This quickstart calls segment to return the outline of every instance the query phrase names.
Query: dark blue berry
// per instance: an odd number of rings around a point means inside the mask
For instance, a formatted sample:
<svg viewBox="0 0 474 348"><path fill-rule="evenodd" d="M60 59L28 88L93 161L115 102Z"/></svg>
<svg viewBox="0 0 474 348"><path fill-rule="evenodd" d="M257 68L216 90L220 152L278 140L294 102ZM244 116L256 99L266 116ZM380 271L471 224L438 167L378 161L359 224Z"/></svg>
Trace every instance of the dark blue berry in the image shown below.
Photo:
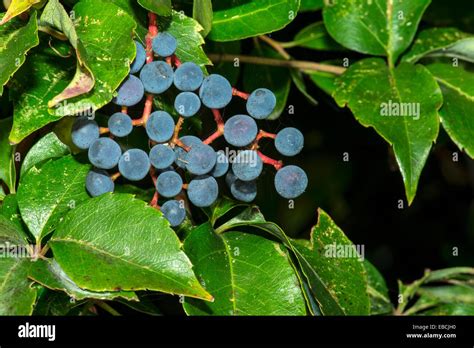
<svg viewBox="0 0 474 348"><path fill-rule="evenodd" d="M111 134L118 137L124 137L128 135L132 132L133 128L132 119L126 114L120 112L116 112L110 117L108 121L108 127Z"/></svg>
<svg viewBox="0 0 474 348"><path fill-rule="evenodd" d="M254 141L256 137L258 132L258 128L255 120L250 117L246 115L236 115L226 120L224 127L224 137L229 144L238 147L243 147L248 145Z"/></svg>
<svg viewBox="0 0 474 348"><path fill-rule="evenodd" d="M158 170L162 170L172 166L172 165L176 159L176 155L174 150L168 146L162 144L158 144L153 147L150 152L149 156L151 164Z"/></svg>
<svg viewBox="0 0 474 348"><path fill-rule="evenodd" d="M263 167L263 163L261 159L258 155L256 151L250 150L246 150L240 152L233 161L232 166L232 170L236 177L241 180L246 181L250 181L254 180L259 177L262 171Z"/></svg>
<svg viewBox="0 0 474 348"><path fill-rule="evenodd" d="M149 93L158 94L162 93L169 89L173 82L173 71L171 67L166 63L162 61L155 61L145 65L142 69L140 73L140 80L142 81L145 91Z"/></svg>
<svg viewBox="0 0 474 348"><path fill-rule="evenodd" d="M175 162L178 167L185 169L186 167L186 159L187 153L185 150L178 146L176 146L175 149L176 156L176 160ZM194 136L190 135L180 137L180 141L185 145L191 148L195 145L200 144L202 144L202 141L198 138Z"/></svg>
<svg viewBox="0 0 474 348"><path fill-rule="evenodd" d="M174 54L176 50L177 46L177 41L173 36L168 33L164 32L160 32L155 37L152 42L152 48L154 52L158 55L162 57L168 57Z"/></svg>
<svg viewBox="0 0 474 348"><path fill-rule="evenodd" d="M161 207L161 211L172 227L175 227L181 224L184 220L186 216L186 212L184 206L184 201L170 200L164 203Z"/></svg>
<svg viewBox="0 0 474 348"><path fill-rule="evenodd" d="M145 49L142 44L137 41L135 41L136 49L136 56L130 67L130 73L133 74L138 73L145 63L146 57L146 53Z"/></svg>
<svg viewBox="0 0 474 348"><path fill-rule="evenodd" d="M202 143L193 145L190 150L187 154L185 158L186 164L186 168L191 174L198 175L202 175L211 172L216 164L216 160L217 156L215 150L210 146Z"/></svg>
<svg viewBox="0 0 474 348"><path fill-rule="evenodd" d="M187 191L188 197L192 204L198 207L208 207L212 205L217 199L219 191L217 181L212 176L204 175L195 178L189 183Z"/></svg>
<svg viewBox="0 0 474 348"><path fill-rule="evenodd" d="M194 91L198 89L201 85L203 81L204 75L202 69L196 64L192 62L186 62L181 65L175 70L174 79L174 83L177 89L184 91Z"/></svg>
<svg viewBox="0 0 474 348"><path fill-rule="evenodd" d="M195 93L191 92L182 92L175 97L174 107L178 114L184 117L190 117L195 115L199 110L201 106L201 102L199 98Z"/></svg>
<svg viewBox="0 0 474 348"><path fill-rule="evenodd" d="M221 150L217 152L217 155L216 164L211 174L212 176L218 178L216 177L221 177L227 173L229 168L229 161L225 153Z"/></svg>
<svg viewBox="0 0 474 348"><path fill-rule="evenodd" d="M259 88L251 93L247 101L246 106L248 114L256 119L264 119L268 117L273 111L276 105L276 98L273 92L265 88Z"/></svg>
<svg viewBox="0 0 474 348"><path fill-rule="evenodd" d="M279 131L275 139L275 147L282 155L287 156L294 156L301 152L303 148L304 144L304 137L302 133L297 129L292 127L288 127Z"/></svg>
<svg viewBox="0 0 474 348"><path fill-rule="evenodd" d="M167 198L173 197L177 195L181 192L183 184L182 178L177 172L173 171L165 171L158 176L156 183L156 188L159 194L164 197Z"/></svg>
<svg viewBox="0 0 474 348"><path fill-rule="evenodd" d="M147 153L140 149L130 149L123 154L120 159L118 164L120 173L127 179L133 181L138 181L144 179L148 173L150 169L150 161Z"/></svg>
<svg viewBox="0 0 474 348"><path fill-rule="evenodd" d="M234 198L243 202L249 202L253 201L256 197L257 193L257 186L256 181L244 181L237 179L231 183L230 188L232 194Z"/></svg>
<svg viewBox="0 0 474 348"><path fill-rule="evenodd" d="M105 170L94 168L88 174L86 178L86 188L89 193L92 197L96 197L108 192L114 192L114 183Z"/></svg>
<svg viewBox="0 0 474 348"><path fill-rule="evenodd" d="M111 169L116 166L120 158L121 154L121 150L119 145L113 140L109 138L99 138L89 147L88 154L89 161L96 167L102 169Z"/></svg>
<svg viewBox="0 0 474 348"><path fill-rule="evenodd" d="M308 183L308 179L306 174L300 167L291 165L281 168L276 174L274 182L276 190L281 196L287 199L291 199L295 198L299 196L306 190Z"/></svg>
<svg viewBox="0 0 474 348"><path fill-rule="evenodd" d="M175 124L173 119L167 112L163 111L154 111L150 116L146 124L146 131L150 139L156 142L161 143L167 142L173 136Z"/></svg>
<svg viewBox="0 0 474 348"><path fill-rule="evenodd" d="M203 104L207 107L213 109L219 109L223 108L229 104L232 99L232 87L227 79L217 74L212 74L207 77L203 81L199 91L199 95Z"/></svg>
<svg viewBox="0 0 474 348"><path fill-rule="evenodd" d="M137 78L137 77L133 75L129 75L129 76L120 86L117 91L117 96L113 100L114 103L121 106L125 106L129 107L137 104L143 99L144 93L144 87L141 80Z"/></svg>
<svg viewBox="0 0 474 348"><path fill-rule="evenodd" d="M95 121L90 119L86 116L83 116L76 118L72 128L72 142L80 149L84 150L89 148L99 137L99 127Z"/></svg>

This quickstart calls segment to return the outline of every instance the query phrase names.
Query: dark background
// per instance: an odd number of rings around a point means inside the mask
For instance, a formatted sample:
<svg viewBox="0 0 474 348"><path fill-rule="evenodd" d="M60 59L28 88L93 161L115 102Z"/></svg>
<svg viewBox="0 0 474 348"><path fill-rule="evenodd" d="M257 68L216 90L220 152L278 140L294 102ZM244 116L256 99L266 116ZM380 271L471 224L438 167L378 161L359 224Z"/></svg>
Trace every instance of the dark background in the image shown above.
<svg viewBox="0 0 474 348"><path fill-rule="evenodd" d="M339 109L331 98L307 79L306 83L312 96L319 100L319 105L313 107L293 85L287 104L295 106L295 115L289 115L286 110L279 119L260 124L261 128L270 131L276 131L286 126L298 127L305 134L305 147L302 153L294 158L285 159L285 163L299 165L307 171L309 179L308 191L295 201L295 209L288 209L288 202L277 195L273 186L274 169L267 166L259 182L259 192L256 201L267 219L278 223L289 235L300 238L308 238L310 230L317 223L317 207L321 208L327 212L354 243L365 245L365 256L383 273L393 297L397 292L397 278L407 283L420 278L426 268L435 269L456 266L474 266L474 161L458 149L441 127L439 136L433 148L420 178L417 194L411 206L407 205L402 178L390 147L372 128L365 128L357 122L348 109ZM444 0L434 0L434 5L425 16L420 28L432 26L455 26L473 33L474 3L458 1L466 7L460 8ZM279 41L290 41L299 30L321 19L320 13L305 13L299 15L289 26L270 36ZM287 50L297 60L321 61L349 56L352 62L364 56L349 52L329 53L298 48ZM245 40L242 46L242 54L251 54L254 40ZM269 141L262 148L264 153L280 158ZM349 162L343 162L343 155L346 151L349 155ZM459 162L453 162L453 155L458 152ZM403 200L404 209L398 209L399 200ZM453 248L457 248L459 256L453 256ZM467 6L473 11L465 12Z"/></svg>

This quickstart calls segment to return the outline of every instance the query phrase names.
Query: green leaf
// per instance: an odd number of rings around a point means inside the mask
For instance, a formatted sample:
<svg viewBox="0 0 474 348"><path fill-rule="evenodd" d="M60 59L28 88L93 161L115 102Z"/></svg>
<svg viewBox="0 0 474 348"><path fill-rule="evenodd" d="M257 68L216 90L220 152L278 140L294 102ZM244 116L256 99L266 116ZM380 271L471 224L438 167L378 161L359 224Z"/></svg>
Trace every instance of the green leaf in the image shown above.
<svg viewBox="0 0 474 348"><path fill-rule="evenodd" d="M428 286L422 287L418 289L418 294L434 299L440 302L447 303L465 303L474 304L474 287L465 285L452 285L448 286Z"/></svg>
<svg viewBox="0 0 474 348"><path fill-rule="evenodd" d="M38 260L33 263L30 268L28 277L38 283L52 290L63 291L75 300L80 300L88 298L107 300L121 298L129 300L138 301L138 298L134 292L125 291L103 292L95 292L82 289L67 276L60 266L53 258L49 260Z"/></svg>
<svg viewBox="0 0 474 348"><path fill-rule="evenodd" d="M211 65L212 63L205 53L202 46L205 42L200 32L204 29L195 19L186 16L182 13L173 10L171 18L160 18L159 24L162 30L167 32L175 37L178 43L176 53L177 57L183 62L193 62L203 67L206 65Z"/></svg>
<svg viewBox="0 0 474 348"><path fill-rule="evenodd" d="M374 0L369 2L365 0L346 0L342 1L336 0L325 6L323 12L324 22L329 33L340 44L348 48L362 53L376 55L386 55L392 67L401 53L409 47L415 35L422 15L432 0L405 1L401 0Z"/></svg>
<svg viewBox="0 0 474 348"><path fill-rule="evenodd" d="M9 133L12 125L12 117L0 120L0 179L6 184L12 194L15 192L16 180L15 153L15 146L10 145L8 138Z"/></svg>
<svg viewBox="0 0 474 348"><path fill-rule="evenodd" d="M31 315L35 302L37 294L37 289L32 286L32 282L27 279L28 270L31 262L27 258L3 257L0 260L0 315Z"/></svg>
<svg viewBox="0 0 474 348"><path fill-rule="evenodd" d="M11 82L10 97L13 101L14 113L14 118L13 127L9 137L10 142L17 144L29 135L46 125L57 120L61 117L49 114L47 102L58 94L68 85L68 81L72 78L74 66L72 59L66 59L59 56L49 48L45 46L40 46L32 52L33 59L28 60L15 75Z"/></svg>
<svg viewBox="0 0 474 348"><path fill-rule="evenodd" d="M70 212L59 226L49 242L56 260L68 276L81 288L98 292L124 290L128 291L151 290L211 300L211 296L201 287L192 270L192 264L182 250L180 242L164 217L155 209L127 194L106 194L90 200Z"/></svg>
<svg viewBox="0 0 474 348"><path fill-rule="evenodd" d="M161 16L170 16L172 11L172 7L171 0L138 0L138 3L144 8Z"/></svg>
<svg viewBox="0 0 474 348"><path fill-rule="evenodd" d="M302 270L306 276L314 295L320 304L321 312L326 315L369 315L370 303L368 293L368 286L367 273L355 247L342 231L331 219L327 214L320 210L318 223L311 232L310 243L297 241L293 242Z"/></svg>
<svg viewBox="0 0 474 348"><path fill-rule="evenodd" d="M460 67L454 67L448 64L438 63L427 66L442 89L444 102L439 114L444 128L452 139L461 150L465 150L470 157L474 159L474 116L472 112L474 105L474 74L465 70Z"/></svg>
<svg viewBox="0 0 474 348"><path fill-rule="evenodd" d="M5 25L0 26L0 39L2 42L0 49L0 95L3 95L3 87L20 67L25 61L25 56L30 49L39 44L37 20L36 19L36 12L34 12L26 25L20 20L14 20ZM3 14L0 17L2 18Z"/></svg>
<svg viewBox="0 0 474 348"><path fill-rule="evenodd" d="M83 43L83 52L81 49L81 57L85 56L82 52L87 53L87 65L95 78L94 88L89 92L68 100L68 103L50 111L53 115L60 116L73 115L87 111L94 112L112 100L114 92L129 73L129 63L135 58L135 45L131 36L136 26L135 21L121 8L104 0L82 0L74 8L76 19L75 26L78 38Z"/></svg>
<svg viewBox="0 0 474 348"><path fill-rule="evenodd" d="M212 29L209 35L210 39L216 41L230 41L237 40L269 33L282 29L287 25L296 17L300 4L300 0L261 0L257 1L237 0L222 0L214 2L214 12L212 25Z"/></svg>
<svg viewBox="0 0 474 348"><path fill-rule="evenodd" d="M292 42L282 43L282 46L286 48L295 47L303 47L316 50L331 51L338 51L345 50L345 48L332 39L328 33L325 27L323 22L316 22L306 27L296 34Z"/></svg>
<svg viewBox="0 0 474 348"><path fill-rule="evenodd" d="M455 57L469 61L474 63L474 37L455 28L430 28L420 32L409 51L402 56L402 61L406 62L413 63L426 56L446 56Z"/></svg>
<svg viewBox="0 0 474 348"><path fill-rule="evenodd" d="M68 146L61 142L55 133L51 132L46 135L39 140L36 144L31 147L24 159L21 168L21 176L25 175L32 167L39 165L47 160L60 157L65 156L70 153Z"/></svg>
<svg viewBox="0 0 474 348"><path fill-rule="evenodd" d="M90 166L79 163L71 156L67 156L47 163L39 168L35 167L30 170L20 181L19 188L17 196L22 218L37 241L39 241L50 232L54 231L59 223L67 212L90 198L85 189L85 182Z"/></svg>
<svg viewBox="0 0 474 348"><path fill-rule="evenodd" d="M87 314L80 312L84 308L84 304L86 301L77 301L72 300L68 295L62 292L52 291L43 287L43 291L39 294L32 316L59 316L74 315L78 316ZM89 314L93 314L90 311Z"/></svg>
<svg viewBox="0 0 474 348"><path fill-rule="evenodd" d="M239 207L248 206L248 204L238 201L229 198L225 196L217 200L215 204L208 208L204 209L204 211L209 218L211 225L214 226L217 220L225 215L232 210Z"/></svg>
<svg viewBox="0 0 474 348"><path fill-rule="evenodd" d="M300 71L296 69L291 69L290 72L291 77L293 82L297 88L305 97L309 102L309 103L313 105L317 105L318 103L316 99L311 96L307 90L306 85L304 80L304 76L301 71Z"/></svg>
<svg viewBox="0 0 474 348"><path fill-rule="evenodd" d="M364 259L364 266L367 274L368 284L367 291L369 296L370 304L370 315L374 315L387 314L392 313L393 309L388 292L387 286L383 277L375 267L368 261Z"/></svg>
<svg viewBox="0 0 474 348"><path fill-rule="evenodd" d="M86 53L82 43L78 38L73 22L69 15L64 8L59 2L59 0L49 0L42 13L40 20L41 26L48 26L58 30L64 34L76 51L77 61L76 68L76 72L72 80L69 84L63 91L48 102L48 106L51 108L63 101L83 94L89 92L93 87L95 83L95 79L92 72L88 66Z"/></svg>
<svg viewBox="0 0 474 348"><path fill-rule="evenodd" d="M321 311L324 315L369 315L369 297L367 293L367 276L363 265L359 258L354 258L325 257L325 248L335 244L352 248L352 243L336 225L326 213L320 209L318 223L313 229L311 235L311 241L305 240L294 240L287 237L280 227L273 223L266 221L256 207L251 207L238 216L219 227L216 231L220 233L242 226L251 226L262 230L281 240L286 247L296 255L299 266L306 278L314 296L319 304Z"/></svg>
<svg viewBox="0 0 474 348"><path fill-rule="evenodd" d="M324 5L324 0L301 0L300 11L301 12L312 11L316 11L322 9Z"/></svg>
<svg viewBox="0 0 474 348"><path fill-rule="evenodd" d="M465 304L451 303L449 304L444 304L428 310L421 313L420 315L437 316L474 316L474 304Z"/></svg>
<svg viewBox="0 0 474 348"><path fill-rule="evenodd" d="M305 315L304 299L296 277L289 261L288 256L279 244L256 235L234 232L227 232L223 234L217 235L209 224L204 224L194 230L185 240L184 249L194 264L197 275L205 285L207 290L213 295L215 300L211 303L192 299L185 299L184 308L188 315Z"/></svg>
<svg viewBox="0 0 474 348"><path fill-rule="evenodd" d="M5 192L4 191L3 187L0 182L0 201L1 203L6 196Z"/></svg>
<svg viewBox="0 0 474 348"><path fill-rule="evenodd" d="M365 127L373 127L393 148L403 179L408 202L410 205L415 196L420 175L430 151L432 144L437 138L439 126L438 110L442 104L442 93L433 77L424 66L402 63L395 69L389 69L381 58L368 58L360 61L352 65L337 81L337 88L333 95L339 106L348 106L358 121ZM423 85L423 89L418 88Z"/></svg>
<svg viewBox="0 0 474 348"><path fill-rule="evenodd" d="M148 189L143 189L133 185L129 184L125 184L123 185L116 185L115 188L114 192L119 193L126 193L134 195L135 198L143 201L150 202L153 197L157 189L153 187Z"/></svg>
<svg viewBox="0 0 474 348"><path fill-rule="evenodd" d="M0 207L0 215L7 218L11 222L17 226L17 230L22 232L26 241L28 238L24 232L24 228L22 222L20 213L16 196L16 194L10 194L6 195L2 204Z"/></svg>
<svg viewBox="0 0 474 348"><path fill-rule="evenodd" d="M202 34L205 38L211 30L212 27L213 13L212 3L211 0L193 0L193 18L199 22L204 29Z"/></svg>
<svg viewBox="0 0 474 348"><path fill-rule="evenodd" d="M43 0L12 0L10 6L9 6L7 11L0 22L0 26L2 26L13 18L25 12L29 9L34 5L39 3ZM36 23L36 18L35 21Z"/></svg>
<svg viewBox="0 0 474 348"><path fill-rule="evenodd" d="M474 268L468 267L452 267L454 268L449 268L431 271L426 279L426 283L441 281L446 280L455 279L464 275L474 276Z"/></svg>
<svg viewBox="0 0 474 348"><path fill-rule="evenodd" d="M8 216L1 211L0 220L0 244L1 242L0 249L1 251L5 246L2 244L7 242L14 245L18 245L25 246L28 241L27 237L21 227L13 220Z"/></svg>
<svg viewBox="0 0 474 348"><path fill-rule="evenodd" d="M287 68L264 66L266 65L247 64L244 68L243 82L244 88L249 93L258 88L267 88L273 91L276 97L277 101L274 111L272 113L267 119L272 120L279 118L285 109L291 86L291 79L290 72ZM280 58L277 52L270 48L265 46L260 49L256 48L252 53L261 56L273 58Z"/></svg>

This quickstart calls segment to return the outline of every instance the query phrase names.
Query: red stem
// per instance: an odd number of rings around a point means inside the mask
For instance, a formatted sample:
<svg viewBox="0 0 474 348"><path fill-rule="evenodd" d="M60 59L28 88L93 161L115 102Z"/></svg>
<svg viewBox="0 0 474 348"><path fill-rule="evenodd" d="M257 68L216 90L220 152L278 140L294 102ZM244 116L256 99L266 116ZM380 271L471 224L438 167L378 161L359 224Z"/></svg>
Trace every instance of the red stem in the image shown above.
<svg viewBox="0 0 474 348"><path fill-rule="evenodd" d="M217 109L212 109L212 114L213 112L215 123L216 121L217 130L206 139L202 142L208 145L218 138L224 134L224 121L219 110Z"/></svg>
<svg viewBox="0 0 474 348"><path fill-rule="evenodd" d="M126 106L122 106L121 112L124 114L128 114L128 107Z"/></svg>
<svg viewBox="0 0 474 348"><path fill-rule="evenodd" d="M182 63L178 57L174 54L172 57L172 61L174 65L174 66L178 68Z"/></svg>
<svg viewBox="0 0 474 348"><path fill-rule="evenodd" d="M273 159L265 155L259 151L257 151L258 154L261 159L262 159L263 163L271 165L277 170L279 170L283 167L283 163L282 161Z"/></svg>
<svg viewBox="0 0 474 348"><path fill-rule="evenodd" d="M249 98L250 94L245 92L240 91L235 88L232 88L232 94L235 96L237 96L245 100L247 100Z"/></svg>

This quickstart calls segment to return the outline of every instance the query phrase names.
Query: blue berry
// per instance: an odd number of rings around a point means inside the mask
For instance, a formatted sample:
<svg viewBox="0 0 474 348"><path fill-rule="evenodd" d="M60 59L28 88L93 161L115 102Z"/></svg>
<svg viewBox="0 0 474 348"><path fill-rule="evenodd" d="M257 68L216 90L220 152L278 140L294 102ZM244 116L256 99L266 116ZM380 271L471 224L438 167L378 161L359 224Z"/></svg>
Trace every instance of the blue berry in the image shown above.
<svg viewBox="0 0 474 348"><path fill-rule="evenodd" d="M221 150L217 152L217 158L215 166L211 174L214 177L220 177L224 175L228 172L229 166L229 161L227 157L224 152Z"/></svg>
<svg viewBox="0 0 474 348"><path fill-rule="evenodd" d="M258 132L258 128L256 123L254 119L246 115L235 115L227 120L224 126L224 137L227 142L231 145L238 147L243 147L248 145L255 140Z"/></svg>
<svg viewBox="0 0 474 348"><path fill-rule="evenodd" d="M98 139L100 135L99 131L99 127L95 121L90 119L85 116L81 116L76 119L72 127L72 142L80 149L85 150L89 148L92 144L92 143Z"/></svg>
<svg viewBox="0 0 474 348"><path fill-rule="evenodd" d="M273 111L276 105L276 98L273 92L265 88L259 88L252 92L249 97L246 104L246 107L248 114L256 119L264 119L268 117Z"/></svg>
<svg viewBox="0 0 474 348"><path fill-rule="evenodd" d="M206 175L195 177L189 184L187 191L188 197L192 204L198 207L208 207L212 205L217 199L218 195L218 185L216 180L213 177Z"/></svg>
<svg viewBox="0 0 474 348"><path fill-rule="evenodd" d="M133 128L132 119L126 114L120 112L116 112L110 117L108 121L108 127L111 134L118 137L124 137L128 135L132 132Z"/></svg>
<svg viewBox="0 0 474 348"><path fill-rule="evenodd" d="M184 220L186 216L186 212L184 206L184 201L170 200L164 203L161 207L161 211L172 227L175 227L181 224Z"/></svg>
<svg viewBox="0 0 474 348"><path fill-rule="evenodd" d="M106 171L99 169L95 168L88 172L86 179L86 188L89 193L92 197L96 197L108 192L114 192L114 183Z"/></svg>
<svg viewBox="0 0 474 348"><path fill-rule="evenodd" d="M166 63L162 61L155 61L145 65L142 69L140 73L140 80L142 81L145 91L149 93L158 94L162 93L169 89L173 82L173 71L171 67Z"/></svg>
<svg viewBox="0 0 474 348"><path fill-rule="evenodd" d="M133 74L138 73L145 63L146 57L146 53L145 49L142 44L137 41L135 41L136 49L136 56L130 67L130 73Z"/></svg>
<svg viewBox="0 0 474 348"><path fill-rule="evenodd" d="M195 93L191 92L180 92L175 99L174 105L175 109L178 113L180 115L184 117L190 117L195 115L199 110L201 106L201 102L199 98Z"/></svg>
<svg viewBox="0 0 474 348"><path fill-rule="evenodd" d="M244 181L237 179L232 182L230 186L231 192L234 198L243 202L249 202L253 201L256 197L257 193L257 186L256 181Z"/></svg>
<svg viewBox="0 0 474 348"><path fill-rule="evenodd" d="M176 156L176 160L175 162L177 166L183 169L187 168L186 167L186 160L187 152L183 149L180 147L176 146L175 149ZM202 144L202 141L198 138L194 136L190 135L180 137L180 141L185 145L192 148L193 146L198 144Z"/></svg>
<svg viewBox="0 0 474 348"><path fill-rule="evenodd" d="M206 174L213 170L213 169L216 164L217 154L211 146L201 143L192 146L190 150L187 154L185 158L186 164L186 169L192 174L197 175L201 175Z"/></svg>
<svg viewBox="0 0 474 348"><path fill-rule="evenodd" d="M237 178L243 181L251 181L256 179L261 174L263 167L263 163L261 159L258 155L256 151L250 150L246 150L240 152L235 158L232 164L232 170Z"/></svg>
<svg viewBox="0 0 474 348"><path fill-rule="evenodd" d="M177 89L183 91L194 91L198 89L201 85L204 79L204 75L200 67L196 64L192 62L186 62L181 65L175 70L174 79L174 83Z"/></svg>
<svg viewBox="0 0 474 348"><path fill-rule="evenodd" d="M129 180L133 181L137 181L141 180L146 177L149 171L150 167L150 161L147 153L140 149L130 149L123 154L120 159L118 164L119 170L123 177Z"/></svg>
<svg viewBox="0 0 474 348"><path fill-rule="evenodd" d="M111 169L116 166L120 158L121 154L121 150L119 145L113 140L109 138L99 138L89 147L88 154L89 161L96 167L102 169Z"/></svg>
<svg viewBox="0 0 474 348"><path fill-rule="evenodd" d="M183 184L182 178L177 172L173 171L165 171L158 176L156 183L156 188L159 194L164 197L168 198L173 197L177 195L181 192Z"/></svg>
<svg viewBox="0 0 474 348"><path fill-rule="evenodd" d="M146 124L146 131L150 139L156 142L161 143L167 142L173 136L175 124L173 119L167 112L163 111L154 111L150 116Z"/></svg>
<svg viewBox="0 0 474 348"><path fill-rule="evenodd" d="M203 81L199 91L199 95L203 104L207 107L213 109L219 109L223 108L229 104L232 99L232 87L228 80L222 76L217 74L212 74L207 77Z"/></svg>
<svg viewBox="0 0 474 348"><path fill-rule="evenodd" d="M291 199L295 198L299 196L306 190L308 183L308 179L306 174L299 166L290 165L282 168L278 171L275 177L274 182L276 190L281 196L287 199Z"/></svg>
<svg viewBox="0 0 474 348"><path fill-rule="evenodd" d="M302 133L297 129L292 127L288 127L279 131L275 139L275 147L282 155L287 156L292 156L296 155L302 151L304 143L304 137Z"/></svg>
<svg viewBox="0 0 474 348"><path fill-rule="evenodd" d="M142 81L133 75L129 75L129 76L120 86L117 91L117 96L112 100L116 105L125 106L129 107L137 104L143 99L144 93L144 87Z"/></svg>
<svg viewBox="0 0 474 348"><path fill-rule="evenodd" d="M154 52L158 55L162 57L168 57L174 54L176 50L177 46L177 41L173 36L168 33L164 32L160 32L155 37L152 42L152 48Z"/></svg>
<svg viewBox="0 0 474 348"><path fill-rule="evenodd" d="M149 156L151 164L158 170L162 170L172 166L172 165L176 159L175 151L168 146L162 144L158 144L153 147L150 152Z"/></svg>
<svg viewBox="0 0 474 348"><path fill-rule="evenodd" d="M234 181L238 179L237 178L233 172L232 173L232 169L230 169L227 173L225 179L225 181L229 188L230 188Z"/></svg>

